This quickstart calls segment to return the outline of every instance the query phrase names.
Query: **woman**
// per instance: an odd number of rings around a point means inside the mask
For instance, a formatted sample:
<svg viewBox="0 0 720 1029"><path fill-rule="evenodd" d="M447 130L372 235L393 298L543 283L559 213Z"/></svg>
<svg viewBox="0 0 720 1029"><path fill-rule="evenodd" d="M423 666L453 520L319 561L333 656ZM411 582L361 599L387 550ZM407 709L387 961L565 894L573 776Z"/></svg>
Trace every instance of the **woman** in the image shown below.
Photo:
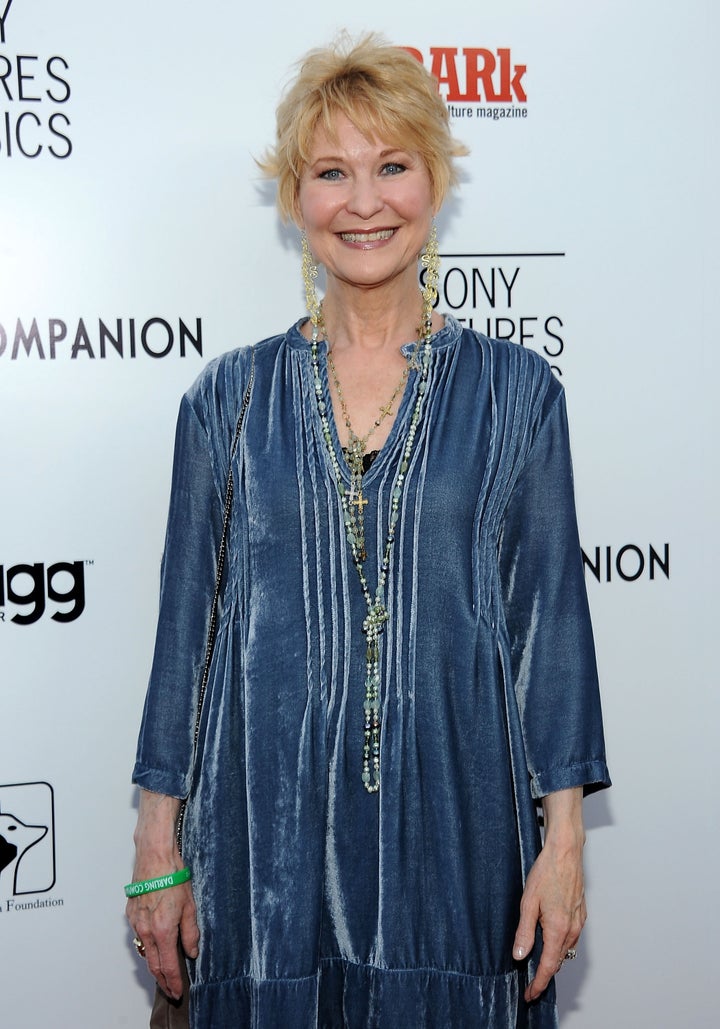
<svg viewBox="0 0 720 1029"><path fill-rule="evenodd" d="M574 952L584 921L582 792L608 784L592 641L578 544L562 389L540 357L513 344L492 342L434 311L438 263L434 218L455 175L452 159L465 151L450 136L446 109L429 74L408 54L368 36L346 52L338 47L310 53L278 111L278 143L262 167L278 180L279 207L303 232L303 272L310 316L282 334L214 360L183 399L179 419L157 643L133 778L141 789L135 881L166 880L187 863L194 878L129 900L128 915L151 971L169 996L181 994L177 928L191 970L191 1024L200 1027L547 1027L557 1024L552 977ZM216 641L193 759L195 711L230 464L234 486ZM175 842L175 820L187 796L181 856ZM315 294L316 261L326 272L324 301ZM232 461L229 456L240 409L243 423ZM418 255L422 253L426 286L418 289ZM538 829L537 800L544 809L544 844Z"/></svg>

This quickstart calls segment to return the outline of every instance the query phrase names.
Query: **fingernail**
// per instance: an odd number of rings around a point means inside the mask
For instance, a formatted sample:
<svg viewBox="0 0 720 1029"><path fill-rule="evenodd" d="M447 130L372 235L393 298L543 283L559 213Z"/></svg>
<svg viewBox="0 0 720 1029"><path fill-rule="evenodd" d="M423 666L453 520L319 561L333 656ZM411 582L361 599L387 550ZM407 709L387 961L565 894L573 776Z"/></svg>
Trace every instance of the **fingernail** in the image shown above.
<svg viewBox="0 0 720 1029"><path fill-rule="evenodd" d="M525 955L525 951L523 947L520 946L516 947L514 952L515 956L518 960L522 959Z"/></svg>

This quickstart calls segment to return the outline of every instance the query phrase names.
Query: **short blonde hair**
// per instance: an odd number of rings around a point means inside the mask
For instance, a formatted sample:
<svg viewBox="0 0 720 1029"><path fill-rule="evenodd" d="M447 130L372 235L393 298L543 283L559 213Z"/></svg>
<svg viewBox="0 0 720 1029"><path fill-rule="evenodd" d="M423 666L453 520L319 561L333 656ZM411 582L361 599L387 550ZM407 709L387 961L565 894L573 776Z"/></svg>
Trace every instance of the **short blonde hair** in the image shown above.
<svg viewBox="0 0 720 1029"><path fill-rule="evenodd" d="M278 182L277 202L283 220L297 218L300 179L309 160L315 131L319 123L331 139L334 133L333 118L339 113L345 115L363 135L419 153L429 171L434 205L439 208L449 189L458 182L453 158L469 153L467 148L451 136L447 107L439 94L437 81L417 59L404 50L389 44L376 34L367 34L355 42L344 32L331 46L310 51L299 63L299 71L277 108L277 142L258 163L264 174Z"/></svg>

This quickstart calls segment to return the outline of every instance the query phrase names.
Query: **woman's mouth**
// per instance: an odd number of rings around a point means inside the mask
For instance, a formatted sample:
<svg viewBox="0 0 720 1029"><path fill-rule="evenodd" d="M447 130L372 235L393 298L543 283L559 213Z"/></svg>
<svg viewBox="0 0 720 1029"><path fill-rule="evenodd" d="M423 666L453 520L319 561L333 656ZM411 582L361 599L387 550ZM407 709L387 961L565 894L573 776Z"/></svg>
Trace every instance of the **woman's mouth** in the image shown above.
<svg viewBox="0 0 720 1029"><path fill-rule="evenodd" d="M342 240L346 242L363 244L386 240L390 238L394 233L396 229L384 229L368 232L345 232L339 234Z"/></svg>

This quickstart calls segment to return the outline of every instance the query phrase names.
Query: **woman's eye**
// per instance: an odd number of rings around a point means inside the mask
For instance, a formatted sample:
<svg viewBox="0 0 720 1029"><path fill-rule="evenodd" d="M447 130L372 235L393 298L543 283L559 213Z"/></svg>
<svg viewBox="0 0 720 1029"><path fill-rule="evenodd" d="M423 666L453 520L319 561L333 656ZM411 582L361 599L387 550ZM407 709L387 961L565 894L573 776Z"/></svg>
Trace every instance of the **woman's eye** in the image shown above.
<svg viewBox="0 0 720 1029"><path fill-rule="evenodd" d="M324 171L320 173L319 178L331 181L336 181L342 178L342 174L340 170L336 168L332 168Z"/></svg>
<svg viewBox="0 0 720 1029"><path fill-rule="evenodd" d="M406 166L398 162L390 162L383 165L382 172L387 175L396 175L406 170Z"/></svg>

